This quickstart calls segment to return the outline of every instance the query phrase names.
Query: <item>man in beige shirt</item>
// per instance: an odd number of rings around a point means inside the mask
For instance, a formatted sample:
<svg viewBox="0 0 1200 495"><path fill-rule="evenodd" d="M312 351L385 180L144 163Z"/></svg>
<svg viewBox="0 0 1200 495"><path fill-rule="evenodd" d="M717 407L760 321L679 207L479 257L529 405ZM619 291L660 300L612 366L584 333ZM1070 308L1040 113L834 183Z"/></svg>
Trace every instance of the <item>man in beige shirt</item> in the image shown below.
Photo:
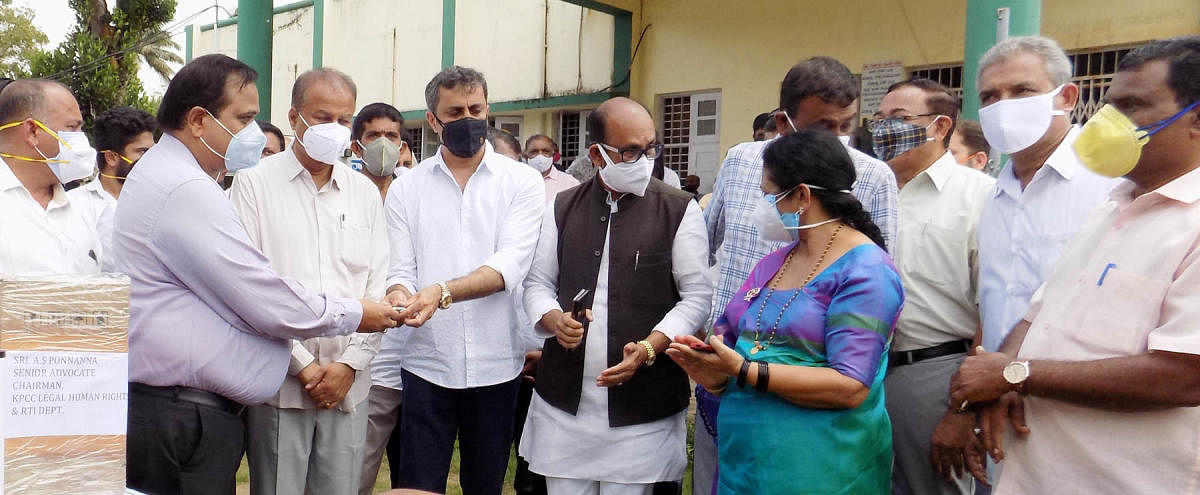
<svg viewBox="0 0 1200 495"><path fill-rule="evenodd" d="M905 288L905 305L897 323L885 382L887 407L893 423L893 446L896 454L892 486L894 494L971 494L971 476L954 479L953 466L961 470L964 448L960 439L971 439L974 414L956 414L957 408L947 409L948 383L977 337L979 324L976 300L977 260L976 224L994 180L980 172L958 165L948 148L958 115L959 100L942 85L926 79L915 79L894 84L887 92L871 125L876 155L891 166L900 188L898 237L892 253ZM947 423L934 434L943 416L957 420Z"/></svg>
<svg viewBox="0 0 1200 495"><path fill-rule="evenodd" d="M309 289L329 294L380 300L384 294L388 261L388 237L380 196L373 182L337 161L349 144L349 125L355 109L356 87L349 77L333 69L317 69L301 75L295 82L289 119L297 137L290 149L262 160L258 166L239 172L231 190L232 200L251 238L280 274L297 279ZM365 402L370 386L369 365L379 347L381 334L359 335L293 341L289 374L276 396L265 404L248 409L248 446L252 492L257 494L298 493L348 494L357 492L362 463L368 412Z"/></svg>

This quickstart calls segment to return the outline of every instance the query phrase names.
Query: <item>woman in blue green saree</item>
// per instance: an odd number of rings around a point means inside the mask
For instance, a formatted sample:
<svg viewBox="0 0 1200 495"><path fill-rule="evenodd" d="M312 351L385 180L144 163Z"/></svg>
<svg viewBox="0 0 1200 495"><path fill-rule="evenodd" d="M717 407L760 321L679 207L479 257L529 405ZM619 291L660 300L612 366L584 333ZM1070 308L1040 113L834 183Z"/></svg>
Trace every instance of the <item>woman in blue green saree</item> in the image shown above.
<svg viewBox="0 0 1200 495"><path fill-rule="evenodd" d="M836 137L822 131L800 131L778 139L765 150L762 186L765 197L754 217L760 236L792 243L762 259L726 308L709 340L711 352L696 337L679 337L667 352L697 383L722 397L717 418L718 477L715 491L724 494L888 494L892 463L891 426L884 404L883 378L887 368L886 357L894 325L903 303L903 288L878 230L849 190L855 178L853 163Z"/></svg>

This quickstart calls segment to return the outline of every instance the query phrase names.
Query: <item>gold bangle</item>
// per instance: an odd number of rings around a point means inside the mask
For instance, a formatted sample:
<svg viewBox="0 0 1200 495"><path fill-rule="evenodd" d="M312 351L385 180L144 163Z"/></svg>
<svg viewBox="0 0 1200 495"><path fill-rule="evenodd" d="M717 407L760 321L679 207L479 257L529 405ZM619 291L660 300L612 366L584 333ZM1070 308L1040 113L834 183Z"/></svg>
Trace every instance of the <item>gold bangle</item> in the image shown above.
<svg viewBox="0 0 1200 495"><path fill-rule="evenodd" d="M637 343L642 346L646 349L647 353L647 359L645 362L645 366L652 366L655 362L656 354L653 345L647 340L642 340Z"/></svg>

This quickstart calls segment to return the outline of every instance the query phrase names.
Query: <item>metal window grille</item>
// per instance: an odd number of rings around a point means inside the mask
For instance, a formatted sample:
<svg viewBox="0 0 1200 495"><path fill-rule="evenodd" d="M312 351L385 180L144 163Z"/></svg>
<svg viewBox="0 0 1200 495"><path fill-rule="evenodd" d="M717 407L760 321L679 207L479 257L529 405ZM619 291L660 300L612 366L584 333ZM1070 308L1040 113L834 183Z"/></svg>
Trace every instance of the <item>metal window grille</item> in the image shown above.
<svg viewBox="0 0 1200 495"><path fill-rule="evenodd" d="M951 65L921 68L911 70L910 78L923 78L932 80L946 86L954 94L961 99L963 90L962 85L962 79L963 67L960 63L959 65Z"/></svg>
<svg viewBox="0 0 1200 495"><path fill-rule="evenodd" d="M559 134L560 152L562 156L562 163L570 164L580 155L581 143L582 138L581 133L582 125L580 112L572 111L560 113L560 121Z"/></svg>
<svg viewBox="0 0 1200 495"><path fill-rule="evenodd" d="M412 152L414 155L414 164L417 163L424 158L423 147L424 141L423 137L424 131L423 125L416 127L407 129L412 137Z"/></svg>
<svg viewBox="0 0 1200 495"><path fill-rule="evenodd" d="M1103 99L1110 85L1118 63L1132 48L1120 48L1082 51L1068 55L1073 71L1071 82L1075 83L1080 89L1079 101L1071 112L1071 120L1075 123L1084 123L1103 106Z"/></svg>
<svg viewBox="0 0 1200 495"><path fill-rule="evenodd" d="M691 95L680 95L678 96L667 96L662 98L662 141L664 145L663 158L665 167L672 169L678 172L681 177L688 175L688 166L691 125Z"/></svg>

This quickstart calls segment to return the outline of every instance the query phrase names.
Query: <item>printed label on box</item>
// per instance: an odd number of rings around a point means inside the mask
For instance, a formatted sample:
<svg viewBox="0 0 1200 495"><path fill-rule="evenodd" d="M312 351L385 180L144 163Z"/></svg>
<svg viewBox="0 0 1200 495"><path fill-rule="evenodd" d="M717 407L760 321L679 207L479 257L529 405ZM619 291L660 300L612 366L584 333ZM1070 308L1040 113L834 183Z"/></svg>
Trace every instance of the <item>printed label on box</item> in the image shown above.
<svg viewBox="0 0 1200 495"><path fill-rule="evenodd" d="M125 435L127 426L128 374L128 354L104 352L18 351L8 351L5 360L5 438L17 438L37 436L86 435Z"/></svg>

